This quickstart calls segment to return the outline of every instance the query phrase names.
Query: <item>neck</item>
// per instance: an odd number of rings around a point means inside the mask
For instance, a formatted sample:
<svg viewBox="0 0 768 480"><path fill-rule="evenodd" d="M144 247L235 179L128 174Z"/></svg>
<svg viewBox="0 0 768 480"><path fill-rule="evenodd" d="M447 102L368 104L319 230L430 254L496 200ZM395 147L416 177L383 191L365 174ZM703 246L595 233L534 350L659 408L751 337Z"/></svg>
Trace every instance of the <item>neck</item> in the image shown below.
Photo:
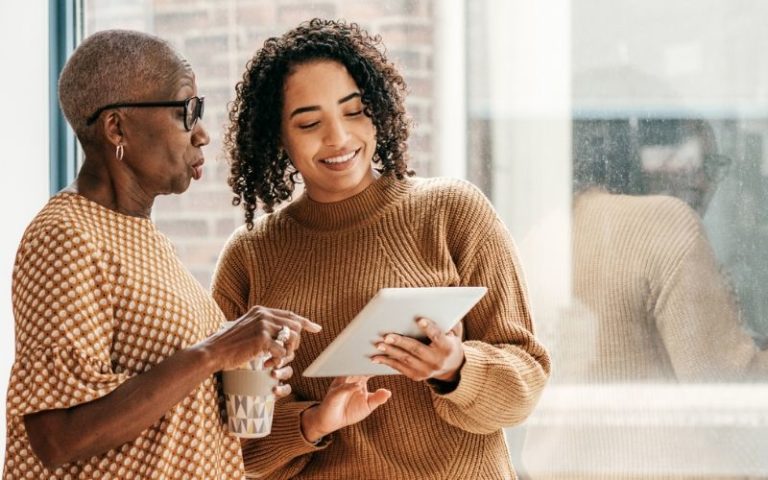
<svg viewBox="0 0 768 480"><path fill-rule="evenodd" d="M154 196L143 190L126 166L113 159L95 157L86 153L86 158L72 186L68 187L68 190L74 191L88 199L116 212L130 216L146 218L150 217L153 204Z"/></svg>

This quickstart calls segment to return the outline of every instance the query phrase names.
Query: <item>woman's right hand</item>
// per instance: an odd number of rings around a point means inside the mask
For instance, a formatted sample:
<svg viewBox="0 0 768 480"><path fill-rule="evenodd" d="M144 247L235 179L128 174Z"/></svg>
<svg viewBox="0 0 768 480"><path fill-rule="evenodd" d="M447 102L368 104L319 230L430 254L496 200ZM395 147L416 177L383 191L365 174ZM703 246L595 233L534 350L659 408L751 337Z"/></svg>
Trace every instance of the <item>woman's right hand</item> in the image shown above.
<svg viewBox="0 0 768 480"><path fill-rule="evenodd" d="M352 376L335 378L321 403L304 411L301 417L301 427L306 439L311 442L315 442L330 433L346 426L354 424L364 419L391 397L391 391L384 389L380 389L372 393L368 391L367 382L370 377Z"/></svg>
<svg viewBox="0 0 768 480"><path fill-rule="evenodd" d="M271 358L263 365L267 368L275 367L279 368L293 360L295 351L299 347L301 331L305 330L314 334L321 330L321 326L289 311L258 306L254 306L246 314L234 321L232 325L217 332L204 341L216 362L217 370L234 369L260 354L270 352ZM290 330L290 334L285 343L276 339L277 335L284 326Z"/></svg>

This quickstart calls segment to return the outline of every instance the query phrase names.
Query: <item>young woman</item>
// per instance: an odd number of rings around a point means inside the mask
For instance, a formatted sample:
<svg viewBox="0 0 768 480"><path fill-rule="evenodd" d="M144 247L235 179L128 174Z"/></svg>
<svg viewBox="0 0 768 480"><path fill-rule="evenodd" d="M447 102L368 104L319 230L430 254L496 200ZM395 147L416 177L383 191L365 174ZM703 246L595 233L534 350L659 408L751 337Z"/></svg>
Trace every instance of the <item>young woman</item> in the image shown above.
<svg viewBox="0 0 768 480"><path fill-rule="evenodd" d="M324 328L321 334L305 340L294 364L299 373L321 352L381 287L485 285L490 291L454 331L444 334L427 319L419 323L430 343L390 334L377 345L382 354L372 360L391 366L404 375L370 378L299 378L292 383L293 393L277 405L270 440L244 443L245 471L269 478L512 478L513 473L501 428L519 423L531 412L549 376L549 357L535 337L526 293L513 241L485 197L470 184L453 179L413 179L407 165L408 124L403 104L405 82L383 53L381 45L356 25L316 19L269 41L253 56L237 92L226 142L232 161L230 184L245 209L246 226L236 231L222 254L214 279L213 295L228 317L235 318L255 303L288 309L317 320ZM299 199L277 212L253 219L258 200L268 212L292 195L299 174L305 187Z"/></svg>

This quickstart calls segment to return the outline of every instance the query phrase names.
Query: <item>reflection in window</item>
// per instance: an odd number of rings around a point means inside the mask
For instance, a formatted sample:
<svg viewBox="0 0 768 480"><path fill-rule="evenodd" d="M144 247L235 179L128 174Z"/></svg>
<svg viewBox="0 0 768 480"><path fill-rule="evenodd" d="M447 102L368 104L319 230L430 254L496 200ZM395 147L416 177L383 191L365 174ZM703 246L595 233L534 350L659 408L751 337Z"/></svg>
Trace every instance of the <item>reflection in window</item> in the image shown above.
<svg viewBox="0 0 768 480"><path fill-rule="evenodd" d="M768 473L765 457L768 417L768 351L762 350L768 333L764 290L768 240L765 220L768 162L762 147L767 124L764 78L768 63L748 52L768 42L758 19L768 11L762 2L745 2L738 9L725 0L695 2L563 1L547 6L489 0L473 3L468 30L469 51L483 53L471 58L469 90L470 159L485 159L481 169L471 168L470 174L490 195L520 245L540 335L553 354L553 378L537 410L524 427L510 432L511 443L519 448L525 476L532 478L764 478Z"/></svg>

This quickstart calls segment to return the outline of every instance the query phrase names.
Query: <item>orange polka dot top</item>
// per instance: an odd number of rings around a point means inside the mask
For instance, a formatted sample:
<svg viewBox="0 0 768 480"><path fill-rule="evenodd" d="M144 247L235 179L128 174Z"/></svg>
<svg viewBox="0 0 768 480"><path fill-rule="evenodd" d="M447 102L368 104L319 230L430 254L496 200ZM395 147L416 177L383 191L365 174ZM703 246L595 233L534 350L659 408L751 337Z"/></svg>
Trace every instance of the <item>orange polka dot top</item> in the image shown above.
<svg viewBox="0 0 768 480"><path fill-rule="evenodd" d="M27 228L17 253L13 276L12 299L15 322L15 358L7 394L7 429L4 479L44 478L157 479L216 479L243 478L243 470L239 442L225 430L219 407L217 383L213 376L205 381L135 440L90 459L67 464L49 472L31 451L22 416L43 410L67 408L105 396L130 377L145 372L178 350L198 342L217 329L224 316L207 293L179 261L169 240L149 220L126 216L103 207L75 193L61 193L53 197Z"/></svg>

